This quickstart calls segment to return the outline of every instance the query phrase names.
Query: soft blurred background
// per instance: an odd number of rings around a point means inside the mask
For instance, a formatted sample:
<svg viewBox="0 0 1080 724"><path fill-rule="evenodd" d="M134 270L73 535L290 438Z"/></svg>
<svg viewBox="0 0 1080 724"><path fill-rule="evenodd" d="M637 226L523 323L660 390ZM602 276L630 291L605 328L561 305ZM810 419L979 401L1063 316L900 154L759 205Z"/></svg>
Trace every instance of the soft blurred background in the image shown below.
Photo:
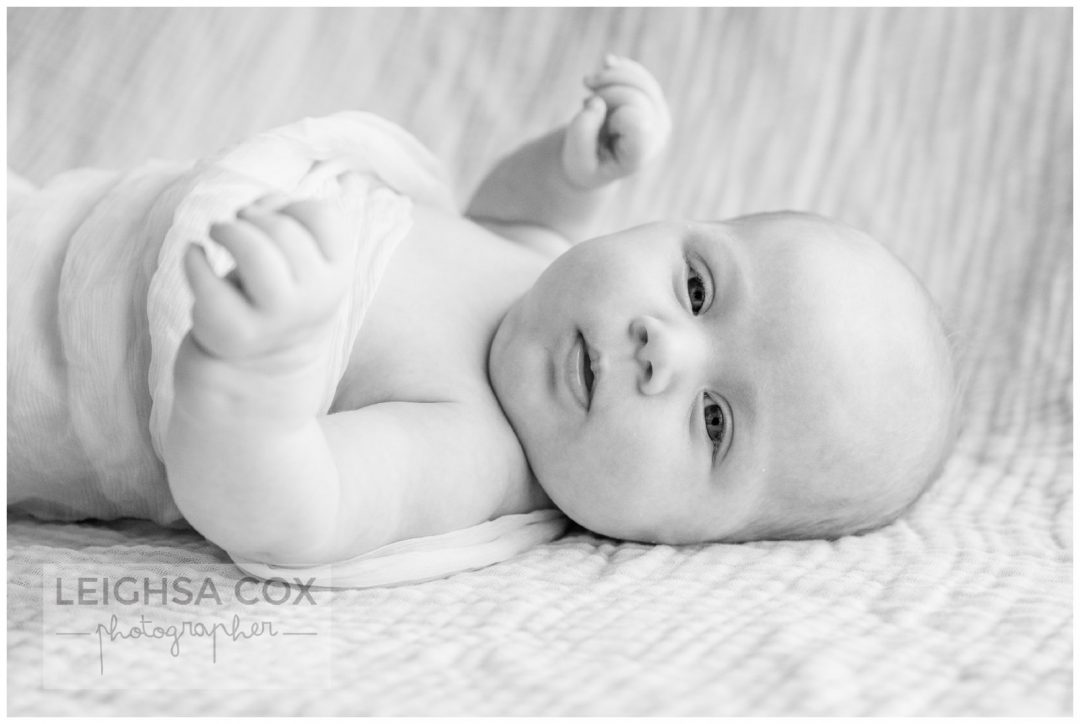
<svg viewBox="0 0 1080 724"><path fill-rule="evenodd" d="M563 627L533 629L520 649L539 663L496 675L482 656L447 673L433 665L407 683L301 701L304 712L407 713L1066 714L1071 708L1072 412L1072 9L641 8L81 9L8 10L8 164L34 183L76 166L125 167L153 158L196 158L269 127L346 108L374 111L408 128L444 160L462 205L498 156L570 117L586 95L580 79L609 51L634 57L651 68L667 92L675 126L668 155L654 169L627 184L608 218L612 229L660 217L720 218L768 209L804 209L838 217L881 239L922 277L956 334L967 391L963 435L945 476L906 521L872 537L817 544L763 544L676 549L618 544L579 532L514 565L397 592L342 594L348 606L367 606L378 642L400 640L400 611L437 589L463 608L517 605L542 582L560 581L524 617L561 609ZM149 698L48 697L34 686L35 573L55 549L98 545L103 556L146 545L160 557L181 549L213 561L221 552L198 540L139 527L50 526L9 520L9 685L9 707L18 712L140 710ZM478 618L434 628L418 613L414 624L428 633L396 650L398 667L425 659L429 641L445 631L451 646L497 647L500 634ZM387 658L356 653L344 670L357 682L386 670ZM849 619L829 619L841 596L856 602ZM731 616L732 601L757 601L755 615ZM258 704L218 701L218 711L259 711ZM621 628L600 614L628 601ZM204 711L190 701L178 711Z"/></svg>

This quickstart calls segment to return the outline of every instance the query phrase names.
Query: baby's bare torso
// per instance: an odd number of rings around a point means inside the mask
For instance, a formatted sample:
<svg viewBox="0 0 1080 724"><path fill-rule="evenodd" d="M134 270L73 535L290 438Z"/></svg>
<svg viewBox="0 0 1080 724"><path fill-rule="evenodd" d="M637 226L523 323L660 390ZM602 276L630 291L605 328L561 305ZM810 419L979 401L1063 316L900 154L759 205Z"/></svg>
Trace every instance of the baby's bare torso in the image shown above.
<svg viewBox="0 0 1080 724"><path fill-rule="evenodd" d="M492 390L487 373L487 352L502 316L551 261L540 254L494 234L467 219L417 205L412 228L393 253L360 330L348 366L338 388L330 413L395 402L437 404L461 442L440 462L445 474L432 482L424 503L429 509L416 511L416 535L428 535L474 524L505 514L527 512L551 505L531 475L523 451Z"/></svg>

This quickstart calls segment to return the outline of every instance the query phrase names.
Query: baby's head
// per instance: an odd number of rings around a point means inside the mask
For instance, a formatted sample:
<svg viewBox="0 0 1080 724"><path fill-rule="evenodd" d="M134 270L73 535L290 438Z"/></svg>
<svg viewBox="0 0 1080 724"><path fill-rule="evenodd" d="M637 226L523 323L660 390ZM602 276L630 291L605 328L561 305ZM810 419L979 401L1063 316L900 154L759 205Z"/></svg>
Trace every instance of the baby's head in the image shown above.
<svg viewBox="0 0 1080 724"><path fill-rule="evenodd" d="M771 212L717 223L667 222L646 225L582 243L558 258L506 315L495 336L490 355L490 377L497 396L524 449L536 477L554 503L576 522L598 533L624 539L668 543L841 536L888 524L910 506L940 470L955 438L955 386L951 352L935 307L916 278L879 243L846 226L809 214Z"/></svg>

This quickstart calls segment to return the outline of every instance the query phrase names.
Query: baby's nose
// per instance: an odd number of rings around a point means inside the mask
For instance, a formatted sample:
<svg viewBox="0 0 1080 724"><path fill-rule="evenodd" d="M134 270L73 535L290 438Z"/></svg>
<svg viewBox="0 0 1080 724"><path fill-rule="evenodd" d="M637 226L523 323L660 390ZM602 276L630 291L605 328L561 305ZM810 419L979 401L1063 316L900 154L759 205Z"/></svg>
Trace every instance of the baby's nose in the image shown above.
<svg viewBox="0 0 1080 724"><path fill-rule="evenodd" d="M642 394L653 395L662 393L678 382L679 378L692 367L697 356L693 336L689 330L680 329L649 316L641 316L631 320L629 332L635 345L634 355L639 365L638 388Z"/></svg>

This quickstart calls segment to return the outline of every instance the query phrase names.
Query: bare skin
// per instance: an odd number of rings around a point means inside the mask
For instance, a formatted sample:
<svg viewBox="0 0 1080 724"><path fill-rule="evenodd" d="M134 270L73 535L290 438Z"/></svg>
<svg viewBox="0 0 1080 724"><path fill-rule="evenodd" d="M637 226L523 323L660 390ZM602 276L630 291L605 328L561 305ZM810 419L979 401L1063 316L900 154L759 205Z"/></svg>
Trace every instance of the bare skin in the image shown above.
<svg viewBox="0 0 1080 724"><path fill-rule="evenodd" d="M659 221L587 241L558 258L505 317L493 342L490 367L493 385L537 475L557 507L586 528L619 539L678 544L791 536L823 521L843 531L877 526L907 505L940 458L950 398L944 341L934 333L933 312L916 280L876 242L848 227L814 215L785 212L747 216L723 222Z"/></svg>
<svg viewBox="0 0 1080 724"><path fill-rule="evenodd" d="M184 259L195 298L192 327L175 364L176 397L164 454L175 502L196 529L235 555L273 564L316 564L346 559L395 541L465 528L499 516L555 507L592 531L624 539L670 543L772 539L821 523L848 532L875 526L899 514L923 486L948 449L952 370L932 305L918 281L877 242L843 225L805 213L758 214L722 222L659 222L592 239L593 223L616 181L636 172L661 149L671 127L657 82L636 62L616 58L585 80L594 95L568 124L510 154L482 183L464 217L421 207L383 276L328 414L321 414L332 322L352 281L354 247L347 208L311 201L266 200L209 231L237 260L236 278L219 279L196 250ZM356 179L343 176L343 195Z"/></svg>
<svg viewBox="0 0 1080 724"><path fill-rule="evenodd" d="M417 206L413 226L389 262L329 414L320 414L321 361L329 341L329 325L350 284L351 238L347 215L328 203L272 199L240 211L236 222L214 225L209 234L238 261L235 277L218 279L198 250L190 249L184 264L194 293L193 328L180 349L175 370L176 400L164 446L171 492L186 519L205 536L235 555L277 564L312 564L346 559L394 541L460 529L503 515L552 507L492 389L487 366L490 344L505 313L559 253L587 235L614 182L636 172L662 149L671 125L657 81L635 62L611 57L586 82L593 97L567 125L507 156L480 187L464 218Z"/></svg>

